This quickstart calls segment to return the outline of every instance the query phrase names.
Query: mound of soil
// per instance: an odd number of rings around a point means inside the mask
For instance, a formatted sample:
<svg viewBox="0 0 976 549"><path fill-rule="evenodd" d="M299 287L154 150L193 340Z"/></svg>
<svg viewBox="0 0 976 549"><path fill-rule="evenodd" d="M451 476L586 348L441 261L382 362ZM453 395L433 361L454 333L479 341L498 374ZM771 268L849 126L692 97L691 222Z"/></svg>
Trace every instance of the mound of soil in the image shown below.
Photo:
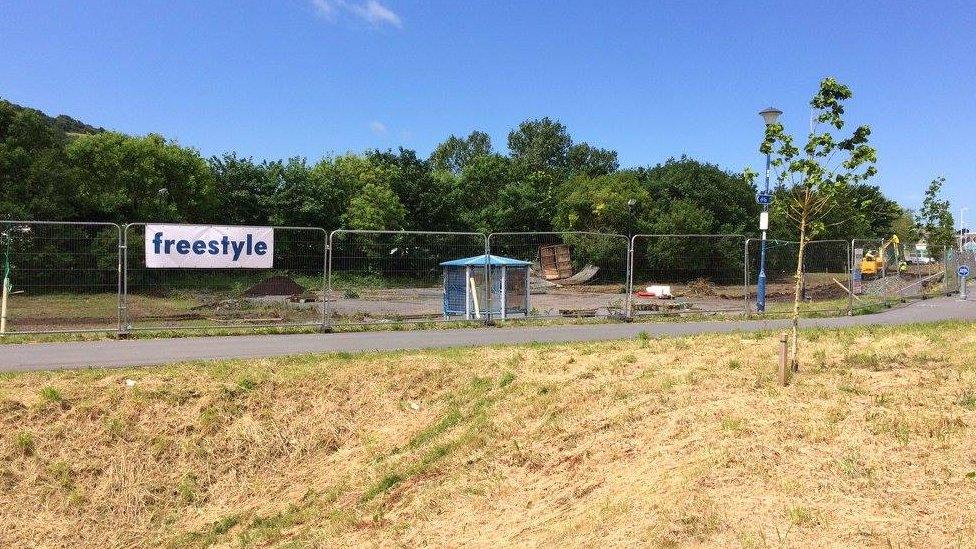
<svg viewBox="0 0 976 549"><path fill-rule="evenodd" d="M274 276L266 279L246 290L243 294L246 297L285 296L290 296L302 294L307 290L289 277L281 276Z"/></svg>
<svg viewBox="0 0 976 549"><path fill-rule="evenodd" d="M837 299L845 297L848 295L844 289L835 284L823 284L825 285L809 286L805 288L804 296L806 299L819 300L824 300Z"/></svg>

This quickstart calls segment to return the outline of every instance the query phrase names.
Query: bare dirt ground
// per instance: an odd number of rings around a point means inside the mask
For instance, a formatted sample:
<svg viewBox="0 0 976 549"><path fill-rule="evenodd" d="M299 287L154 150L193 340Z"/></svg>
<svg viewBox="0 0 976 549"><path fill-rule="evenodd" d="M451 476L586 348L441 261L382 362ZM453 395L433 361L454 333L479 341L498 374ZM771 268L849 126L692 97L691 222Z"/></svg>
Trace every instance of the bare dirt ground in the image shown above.
<svg viewBox="0 0 976 549"><path fill-rule="evenodd" d="M800 376L793 385L782 389L774 381L776 337L759 334L630 341L200 363L148 369L17 374L0 377L0 545L6 547L457 546L900 547L969 546L976 535L976 326L968 322L925 326L805 332Z"/></svg>

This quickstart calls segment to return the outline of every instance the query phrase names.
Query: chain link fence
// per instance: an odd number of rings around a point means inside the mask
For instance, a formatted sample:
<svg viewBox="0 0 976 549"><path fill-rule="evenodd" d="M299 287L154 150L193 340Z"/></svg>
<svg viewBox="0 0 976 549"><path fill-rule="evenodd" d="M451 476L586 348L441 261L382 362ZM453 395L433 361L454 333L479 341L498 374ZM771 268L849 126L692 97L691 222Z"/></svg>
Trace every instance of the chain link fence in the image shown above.
<svg viewBox="0 0 976 549"><path fill-rule="evenodd" d="M492 256L500 262L514 261L528 267L528 290L525 316L532 318L549 318L624 317L628 309L628 291L629 240L625 235L587 232L504 232L489 234L488 247ZM493 311L493 318L497 318L497 311ZM498 279L493 275L493 283Z"/></svg>
<svg viewBox="0 0 976 549"><path fill-rule="evenodd" d="M76 332L117 330L120 324L120 301L121 279L120 259L121 227L111 223L94 223L15 221L0 221L0 261L0 275L6 274L7 292L3 328L6 333Z"/></svg>
<svg viewBox="0 0 976 549"><path fill-rule="evenodd" d="M744 258L745 236L733 234L714 235L635 235L632 239L631 289L633 293L631 312L633 316L661 313L689 312L710 313L744 313L747 307L746 294L747 289Z"/></svg>
<svg viewBox="0 0 976 549"><path fill-rule="evenodd" d="M480 233L451 233L445 232L336 230L329 235L330 259L328 273L327 307L328 323L332 325L473 320L486 319L488 310L487 237Z"/></svg>
<svg viewBox="0 0 976 549"><path fill-rule="evenodd" d="M323 229L302 227L273 227L274 237L272 269L193 268L148 268L145 261L146 223L127 224L123 231L123 267L125 272L121 305L123 316L123 330L227 328L305 326L325 326L324 296L327 236Z"/></svg>

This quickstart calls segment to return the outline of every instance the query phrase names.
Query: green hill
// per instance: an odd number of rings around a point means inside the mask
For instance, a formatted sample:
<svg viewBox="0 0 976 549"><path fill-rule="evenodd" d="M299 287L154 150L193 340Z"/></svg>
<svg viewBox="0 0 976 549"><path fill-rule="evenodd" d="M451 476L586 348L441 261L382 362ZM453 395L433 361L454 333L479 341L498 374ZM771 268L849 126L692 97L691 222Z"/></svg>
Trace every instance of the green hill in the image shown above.
<svg viewBox="0 0 976 549"><path fill-rule="evenodd" d="M35 113L43 120L46 125L50 127L66 134L95 134L108 131L104 128L90 125L65 114L59 114L54 117L48 115L40 110L22 106L0 98L0 108L10 108L15 112L26 111Z"/></svg>

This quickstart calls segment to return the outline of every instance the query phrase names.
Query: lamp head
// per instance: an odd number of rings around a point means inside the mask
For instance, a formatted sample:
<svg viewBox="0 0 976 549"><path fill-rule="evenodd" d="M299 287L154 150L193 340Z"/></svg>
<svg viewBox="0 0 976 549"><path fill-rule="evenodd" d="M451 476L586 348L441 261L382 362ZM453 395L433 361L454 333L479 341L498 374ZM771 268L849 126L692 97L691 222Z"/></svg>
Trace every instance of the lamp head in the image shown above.
<svg viewBox="0 0 976 549"><path fill-rule="evenodd" d="M777 123L779 116L783 114L782 111L773 107L768 107L759 113L763 118L766 125L769 125Z"/></svg>

